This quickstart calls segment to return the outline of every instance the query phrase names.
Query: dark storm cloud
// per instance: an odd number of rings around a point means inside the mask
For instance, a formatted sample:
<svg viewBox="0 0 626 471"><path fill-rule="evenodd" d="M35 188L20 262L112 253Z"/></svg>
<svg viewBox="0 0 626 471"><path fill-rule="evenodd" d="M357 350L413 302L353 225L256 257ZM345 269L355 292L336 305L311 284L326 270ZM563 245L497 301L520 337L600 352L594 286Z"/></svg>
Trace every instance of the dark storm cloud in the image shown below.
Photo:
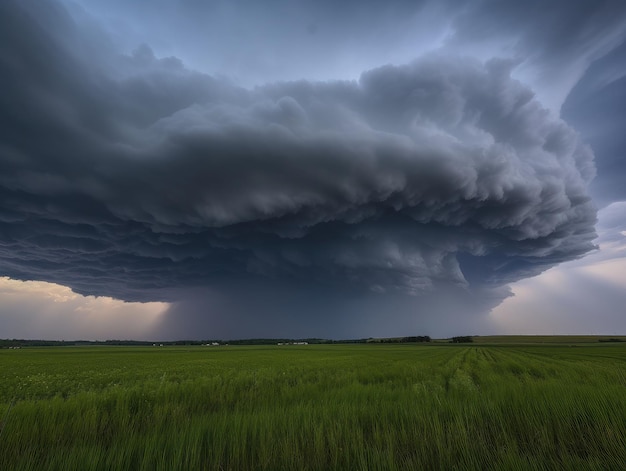
<svg viewBox="0 0 626 471"><path fill-rule="evenodd" d="M500 285L536 273L590 251L596 214L586 191L594 172L591 152L568 125L541 107L528 89L510 77L512 62L431 55L405 66L386 66L365 72L358 82L281 82L248 90L187 69L177 58L156 58L147 45L128 55L117 55L104 38L89 34L56 4L4 2L0 8L5 25L0 31L0 109L0 275L57 282L85 294L107 295L126 300L175 300L182 288L266 280L378 293L412 294Z"/></svg>
<svg viewBox="0 0 626 471"><path fill-rule="evenodd" d="M621 0L550 2L535 1L521 2L503 2L487 0L472 3L464 12L453 17L453 33L449 38L449 48L479 55L500 54L518 58L520 64L515 75L522 78L534 89L545 104L561 114L564 119L582 133L583 139L593 147L598 174L589 191L599 206L626 199L626 169L623 149L626 144L622 130L626 124L625 66L626 36L626 4Z"/></svg>
<svg viewBox="0 0 626 471"><path fill-rule="evenodd" d="M153 327L151 338L221 339L265 337L270 338L301 338L314 337L339 339L343 338L390 337L406 336L408 332L416 332L438 338L479 332L486 334L492 332L488 312L510 294L507 289L490 289L486 291L471 292L461 287L447 287L443 296L440 290L413 296L389 293L383 296L375 292L354 292L282 281L261 280L253 283L217 284L208 289L187 291L184 298L170 305L167 311Z"/></svg>

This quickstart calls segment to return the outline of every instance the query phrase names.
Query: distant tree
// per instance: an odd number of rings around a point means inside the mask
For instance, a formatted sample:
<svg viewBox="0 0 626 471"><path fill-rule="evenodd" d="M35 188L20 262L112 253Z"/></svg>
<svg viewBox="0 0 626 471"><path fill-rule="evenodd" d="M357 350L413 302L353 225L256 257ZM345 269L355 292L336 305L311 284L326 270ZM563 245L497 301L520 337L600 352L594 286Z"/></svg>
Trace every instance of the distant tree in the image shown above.
<svg viewBox="0 0 626 471"><path fill-rule="evenodd" d="M451 338L450 343L469 343L473 342L473 338L470 336L456 336Z"/></svg>
<svg viewBox="0 0 626 471"><path fill-rule="evenodd" d="M409 336L411 337L406 337L402 339L402 342L418 343L425 342L430 342L431 338L428 336Z"/></svg>

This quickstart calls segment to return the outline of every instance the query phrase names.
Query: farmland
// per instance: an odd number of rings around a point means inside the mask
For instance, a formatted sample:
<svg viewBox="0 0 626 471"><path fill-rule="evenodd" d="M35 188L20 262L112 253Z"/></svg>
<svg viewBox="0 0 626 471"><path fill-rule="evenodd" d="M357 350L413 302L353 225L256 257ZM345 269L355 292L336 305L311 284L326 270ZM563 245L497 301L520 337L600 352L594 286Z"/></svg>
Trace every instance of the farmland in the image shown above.
<svg viewBox="0 0 626 471"><path fill-rule="evenodd" d="M0 349L0 470L49 469L104 470L114 469L301 470L438 469L622 469L626 460L626 344L592 344L575 346L554 344L538 345L344 345L177 347L76 347Z"/></svg>

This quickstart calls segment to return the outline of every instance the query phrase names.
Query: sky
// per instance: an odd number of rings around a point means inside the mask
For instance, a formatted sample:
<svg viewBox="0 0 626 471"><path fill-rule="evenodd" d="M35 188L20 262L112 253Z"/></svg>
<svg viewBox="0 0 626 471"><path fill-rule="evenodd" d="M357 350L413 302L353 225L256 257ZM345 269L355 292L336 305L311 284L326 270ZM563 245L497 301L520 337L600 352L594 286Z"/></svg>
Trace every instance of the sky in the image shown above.
<svg viewBox="0 0 626 471"><path fill-rule="evenodd" d="M0 7L0 338L175 340L266 337L335 338L509 334L626 334L626 158L626 5L621 1L555 1L436 0L383 2L307 0L231 1L5 0Z"/></svg>

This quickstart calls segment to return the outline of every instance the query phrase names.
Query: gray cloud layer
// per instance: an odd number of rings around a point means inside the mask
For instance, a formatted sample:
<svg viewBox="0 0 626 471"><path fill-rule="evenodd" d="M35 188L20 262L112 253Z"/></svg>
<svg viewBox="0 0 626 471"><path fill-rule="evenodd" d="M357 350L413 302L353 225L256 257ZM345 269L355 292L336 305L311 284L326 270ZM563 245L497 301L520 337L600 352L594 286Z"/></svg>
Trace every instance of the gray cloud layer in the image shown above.
<svg viewBox="0 0 626 471"><path fill-rule="evenodd" d="M510 77L512 63L501 60L482 62L462 57L427 56L406 66L387 66L364 72L358 82L279 82L250 90L186 69L177 58L157 58L146 45L129 56L117 55L104 36L88 32L55 3L3 2L0 9L5 25L0 31L0 109L0 275L57 282L84 294L107 295L126 300L176 300L179 288L264 279L369 292L421 294L445 287L494 287L537 273L560 262L581 256L592 248L596 215L586 189L594 174L593 155L566 123L544 109L527 88Z"/></svg>

